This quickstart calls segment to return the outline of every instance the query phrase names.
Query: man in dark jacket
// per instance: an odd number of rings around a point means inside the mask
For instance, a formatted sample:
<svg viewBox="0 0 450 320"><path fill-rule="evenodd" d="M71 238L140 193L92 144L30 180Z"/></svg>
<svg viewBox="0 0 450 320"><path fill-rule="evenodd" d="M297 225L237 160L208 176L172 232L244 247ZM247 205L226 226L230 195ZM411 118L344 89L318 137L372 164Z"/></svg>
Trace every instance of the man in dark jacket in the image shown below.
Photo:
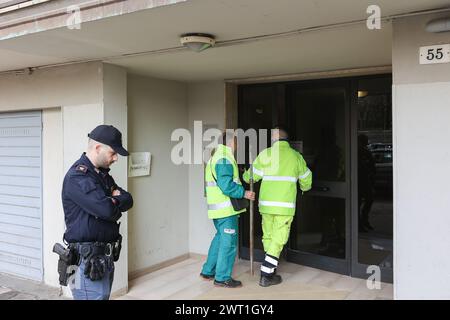
<svg viewBox="0 0 450 320"><path fill-rule="evenodd" d="M71 288L74 299L79 300L109 300L114 274L114 262L118 260L121 247L121 236L119 232L120 223L117 222L125 211L129 210L134 203L131 194L119 187L109 173L111 165L118 160L118 154L128 157L128 153L122 146L122 136L119 130L112 126L106 125L99 125L89 135L88 150L72 166L68 171L63 181L62 198L66 227L64 238L74 250L79 258L79 266L75 275L75 286Z"/></svg>

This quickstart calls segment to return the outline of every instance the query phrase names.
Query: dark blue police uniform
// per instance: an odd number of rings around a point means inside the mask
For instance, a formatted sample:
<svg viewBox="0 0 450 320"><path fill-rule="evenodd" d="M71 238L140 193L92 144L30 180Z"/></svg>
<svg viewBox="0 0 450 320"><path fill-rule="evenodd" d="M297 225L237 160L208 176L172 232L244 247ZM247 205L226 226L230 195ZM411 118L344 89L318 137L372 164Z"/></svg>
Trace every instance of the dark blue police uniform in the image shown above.
<svg viewBox="0 0 450 320"><path fill-rule="evenodd" d="M117 222L125 211L129 210L133 205L133 199L131 194L119 187L109 173L110 169L100 168L96 169L84 152L81 157L71 167L64 178L62 192L62 200L65 217L66 229L64 236L64 240L69 243L69 248L78 254L78 267L71 285L72 293L75 299L92 300L109 300L114 274L114 263L118 258L121 246L121 236L119 232L120 223ZM93 130L88 136L94 140L108 145L121 155L128 155L127 151L122 147L121 132L112 126L100 125ZM112 196L114 190L120 191L120 195Z"/></svg>
<svg viewBox="0 0 450 320"><path fill-rule="evenodd" d="M69 243L78 242L111 242L116 241L119 237L119 225L117 222L121 217L123 212L129 210L133 204L133 200L131 194L119 187L109 173L109 169L99 168L99 173L96 172L94 166L84 153L78 161L76 161L68 171L64 179L62 193L62 199L65 216L66 228L67 228L63 238ZM122 194L113 197L111 192L116 189Z"/></svg>

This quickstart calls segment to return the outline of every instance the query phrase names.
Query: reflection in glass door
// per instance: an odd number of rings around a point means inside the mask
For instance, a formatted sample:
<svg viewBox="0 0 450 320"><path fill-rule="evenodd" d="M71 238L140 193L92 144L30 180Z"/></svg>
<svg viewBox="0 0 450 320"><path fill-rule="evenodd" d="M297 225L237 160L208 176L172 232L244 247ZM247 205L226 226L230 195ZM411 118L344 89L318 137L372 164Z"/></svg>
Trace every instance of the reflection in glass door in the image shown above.
<svg viewBox="0 0 450 320"><path fill-rule="evenodd" d="M367 267L374 265L380 267L382 281L392 282L393 252L392 237L393 231L392 132L391 74L364 77L298 82L245 85L239 87L239 128L270 129L276 124L286 125L290 133L291 146L301 152L313 173L313 189L303 194L298 190L297 208L289 240L283 255L288 261L362 278L368 278ZM242 215L240 220L240 256L246 259L249 255L249 222L248 215ZM255 260L263 259L261 218L255 205ZM255 189L258 194L259 183Z"/></svg>
<svg viewBox="0 0 450 320"><path fill-rule="evenodd" d="M291 230L291 235L288 245L287 256L288 260L310 266L345 274L349 273L349 262L347 226L349 222L349 207L348 160L349 144L348 117L349 113L348 88L346 82L325 81L321 83L304 84L288 86L288 111L290 117L291 144L298 147L313 174L313 189L299 196L297 203L297 212Z"/></svg>
<svg viewBox="0 0 450 320"><path fill-rule="evenodd" d="M392 112L391 88L392 80L389 76L360 79L356 80L353 87L353 120L352 135L358 150L351 156L357 164L354 168L352 175L355 183L352 190L355 195L353 203L354 228L353 233L353 246L352 275L362 277L367 275L367 266L380 266L382 281L392 282L393 254L393 177Z"/></svg>
<svg viewBox="0 0 450 320"><path fill-rule="evenodd" d="M239 87L239 128L246 130L251 128L256 129L265 129L269 130L273 127L278 114L277 105L277 99L278 89L277 85L271 84L260 84L256 85L250 85ZM264 252L262 240L261 216L257 204L254 207L254 257L255 261L263 261L264 257ZM249 259L249 255L250 238L249 234L250 224L249 214L244 214L240 216L240 241L239 256L245 259ZM248 141L246 141L246 165L239 165L240 169L247 169L249 166L249 150ZM260 183L258 183L253 186L258 198L259 193ZM270 145L270 134L265 144ZM244 182L245 189L249 189L249 186Z"/></svg>

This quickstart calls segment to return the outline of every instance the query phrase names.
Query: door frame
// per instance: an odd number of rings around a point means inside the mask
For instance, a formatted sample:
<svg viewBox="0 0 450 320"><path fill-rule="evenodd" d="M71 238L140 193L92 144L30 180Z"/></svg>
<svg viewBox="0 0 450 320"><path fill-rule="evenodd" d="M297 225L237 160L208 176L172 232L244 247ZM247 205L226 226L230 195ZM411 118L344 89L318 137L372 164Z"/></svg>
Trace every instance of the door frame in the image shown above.
<svg viewBox="0 0 450 320"><path fill-rule="evenodd" d="M345 91L345 104L344 117L345 139L345 183L346 193L345 200L345 258L341 259L297 251L289 248L289 244L291 240L290 235L286 249L286 260L292 262L311 267L342 274L350 274L351 269L351 215L351 204L350 157L351 153L350 134L350 99L346 96L350 91L349 83L347 78L334 78L330 79L310 80L290 83L286 83L286 87L293 86L308 89L317 89L331 87L342 87ZM290 92L287 88L286 98L287 96L287 114L291 112L293 105L290 94ZM288 130L293 131L292 123L288 123Z"/></svg>
<svg viewBox="0 0 450 320"><path fill-rule="evenodd" d="M286 104L281 97L285 97L285 84L277 82L276 83L270 82L268 83L263 83L245 84L245 86L250 86L254 88L262 88L266 87L273 91L274 95L272 102L274 106L280 106L278 107L273 107L271 111L271 127L277 125L286 112ZM242 124L243 118L248 117L246 111L239 107L243 102L243 94L238 84L236 90L237 98L237 107L236 105L237 112L236 127L246 129ZM244 240L240 231L238 232L238 257L248 260L250 259L250 248L244 246ZM264 262L265 254L264 250L254 248L253 253L253 260L256 262ZM243 229L244 222L240 216L239 223L239 231Z"/></svg>
<svg viewBox="0 0 450 320"><path fill-rule="evenodd" d="M346 98L345 105L345 140L348 145L345 152L346 157L345 164L346 168L347 194L346 199L345 224L346 246L345 244L346 256L344 260L336 258L303 253L288 248L289 242L283 250L282 255L286 257L288 261L311 267L351 276L352 277L365 279L370 275L366 272L369 265L358 263L358 256L359 235L358 224L358 182L357 162L358 158L357 149L357 118L358 114L357 105L357 81L361 79L372 79L388 77L392 78L392 74L387 69L385 73L381 73L366 75L352 75L333 78L287 81L277 82L274 78L274 82L256 83L236 83L235 86L244 85L260 85L262 86L270 84L278 86L278 90L284 90L285 99L286 103L274 111L273 124L278 124L283 116L288 114L290 104L287 87L290 85L301 85L307 87L315 87L341 83L345 85L346 91L350 96ZM380 267L381 271L381 282L393 283L393 268ZM243 246L242 240L240 235L239 248L239 258L249 259L249 248ZM263 261L265 253L260 250L255 250L254 255L254 261ZM239 107L241 104L238 98L237 113L238 111L238 122L243 114Z"/></svg>
<svg viewBox="0 0 450 320"><path fill-rule="evenodd" d="M351 84L350 90L351 108L350 118L351 116L351 123L350 127L351 133L351 162L353 165L351 168L351 190L351 226L352 224L351 233L351 272L350 274L352 277L366 279L371 274L367 272L368 264L359 263L359 255L358 251L359 241L358 218L359 218L358 195L358 131L358 106L357 102L358 80L364 79L391 78L392 80L392 74L380 74L378 75L352 77L350 80ZM393 268L380 267L381 273L381 281L387 283L393 283ZM391 92L391 102L392 100L392 90Z"/></svg>

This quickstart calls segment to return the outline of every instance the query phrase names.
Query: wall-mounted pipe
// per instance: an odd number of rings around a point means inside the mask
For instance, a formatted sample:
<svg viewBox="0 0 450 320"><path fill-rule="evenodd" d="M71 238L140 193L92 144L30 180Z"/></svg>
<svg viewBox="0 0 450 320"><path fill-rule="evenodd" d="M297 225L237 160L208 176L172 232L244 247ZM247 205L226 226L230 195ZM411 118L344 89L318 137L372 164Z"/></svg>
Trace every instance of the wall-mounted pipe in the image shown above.
<svg viewBox="0 0 450 320"><path fill-rule="evenodd" d="M430 21L427 25L426 27L426 31L429 32L433 33L448 32L450 31L450 17L446 17L448 18L442 18Z"/></svg>

